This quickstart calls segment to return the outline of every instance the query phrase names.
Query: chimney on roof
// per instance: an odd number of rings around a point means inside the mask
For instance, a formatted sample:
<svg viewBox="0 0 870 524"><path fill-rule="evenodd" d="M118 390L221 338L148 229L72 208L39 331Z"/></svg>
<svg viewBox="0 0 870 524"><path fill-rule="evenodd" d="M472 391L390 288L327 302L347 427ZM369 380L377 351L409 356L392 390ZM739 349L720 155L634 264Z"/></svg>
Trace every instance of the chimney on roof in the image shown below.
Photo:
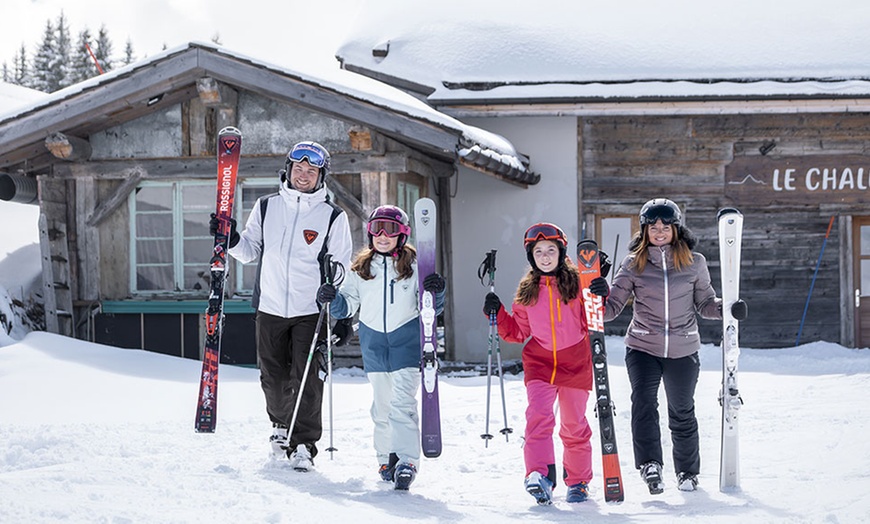
<svg viewBox="0 0 870 524"><path fill-rule="evenodd" d="M389 54L390 41L388 40L385 42L383 42L377 45L372 48L372 56L380 61L384 59Z"/></svg>

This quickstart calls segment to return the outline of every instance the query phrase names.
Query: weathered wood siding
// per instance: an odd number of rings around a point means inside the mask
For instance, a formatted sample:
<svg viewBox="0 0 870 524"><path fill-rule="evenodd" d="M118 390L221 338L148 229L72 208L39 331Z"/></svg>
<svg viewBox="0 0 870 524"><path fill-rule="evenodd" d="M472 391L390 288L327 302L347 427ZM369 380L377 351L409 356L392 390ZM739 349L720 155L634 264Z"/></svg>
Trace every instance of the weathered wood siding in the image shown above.
<svg viewBox="0 0 870 524"><path fill-rule="evenodd" d="M715 290L720 293L716 214L720 207L736 206L745 214L741 294L749 304L749 318L741 325L741 343L753 347L784 347L795 343L810 285L831 214L831 207L818 204L769 205L728 201L724 189L724 168L735 156L760 155L762 145L774 143L767 157L805 155L866 154L870 151L870 114L810 114L802 115L767 115L608 117L585 117L578 121L581 151L579 171L582 175L583 214L593 214L636 212L646 200L660 196L672 199L684 208L686 225L700 238L697 250L707 257ZM840 342L841 307L840 294L840 234L835 226L827 242L800 342L819 340ZM718 342L722 333L719 321L700 321L704 342ZM864 204L838 207L837 215L868 214ZM623 333L631 313L626 311L609 329Z"/></svg>

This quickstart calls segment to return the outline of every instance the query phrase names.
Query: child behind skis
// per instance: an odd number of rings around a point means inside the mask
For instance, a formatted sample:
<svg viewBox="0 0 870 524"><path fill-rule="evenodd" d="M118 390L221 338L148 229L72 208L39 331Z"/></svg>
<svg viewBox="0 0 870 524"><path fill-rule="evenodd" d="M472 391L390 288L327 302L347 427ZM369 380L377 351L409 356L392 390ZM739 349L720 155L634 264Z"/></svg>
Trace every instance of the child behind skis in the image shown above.
<svg viewBox="0 0 870 524"><path fill-rule="evenodd" d="M421 446L416 394L420 384L420 362L421 356L416 251L407 241L411 231L407 214L397 206L380 206L371 213L367 227L369 247L357 253L347 277L337 293L334 286L325 283L318 291L318 300L322 303L331 302L330 311L336 318L352 317L359 308L359 336L364 368L373 389L372 419L374 423L374 443L381 480L393 482L396 490L407 490L416 475ZM437 313L443 308L446 281L438 274L433 272L424 279L424 290L434 293Z"/></svg>
<svg viewBox="0 0 870 524"><path fill-rule="evenodd" d="M585 413L592 382L591 354L587 334L586 316L579 288L579 271L566 255L567 239L563 231L553 224L540 223L532 226L525 232L524 245L531 268L519 285L512 308L512 314L506 311L495 293L487 294L484 307L485 314L497 313L499 335L508 342L521 343L527 341L522 352L527 398L524 456L526 473L525 488L541 505L551 504L552 490L557 480L553 435L555 424L554 403L558 398L561 423L559 434L564 446L563 478L568 488L566 500L571 503L585 501L588 494L588 484L592 477L590 437L591 431Z"/></svg>

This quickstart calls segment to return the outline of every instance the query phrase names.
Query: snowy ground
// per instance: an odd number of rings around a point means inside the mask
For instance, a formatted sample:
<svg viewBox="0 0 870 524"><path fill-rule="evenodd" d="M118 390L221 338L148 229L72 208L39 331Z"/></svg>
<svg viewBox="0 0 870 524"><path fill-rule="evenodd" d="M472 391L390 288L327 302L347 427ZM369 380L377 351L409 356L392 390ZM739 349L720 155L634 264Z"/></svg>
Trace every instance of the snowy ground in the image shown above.
<svg viewBox="0 0 870 524"><path fill-rule="evenodd" d="M633 468L629 429L629 396L620 338L608 337L612 384L618 409L617 429L626 494L624 504L603 503L596 421L591 501L577 505L564 503L564 486L557 487L555 506L538 508L522 488L523 467L520 440L523 425L524 391L521 377L506 377L507 412L515 432L509 443L497 438L486 447L479 436L484 430L486 377L441 377L444 453L438 459L424 459L411 493L395 492L378 480L371 444L370 388L361 373L341 369L335 380L334 458L323 452L316 461L316 472L298 473L267 457L269 429L256 370L225 366L221 369L217 433L209 435L192 431L200 363L146 352L105 347L34 331L22 341L0 349L0 522L236 522L513 522L518 521L635 523L640 522L764 522L849 523L870 521L870 446L866 445L870 427L870 353L821 342L782 350L743 350L741 390L745 402L741 431L742 492L723 494L718 491L719 351L710 345L702 349L703 369L697 393L703 460L700 491L689 494L677 491L671 478L663 495L650 496ZM496 380L493 389L492 433L503 427ZM328 431L320 447L328 445Z"/></svg>

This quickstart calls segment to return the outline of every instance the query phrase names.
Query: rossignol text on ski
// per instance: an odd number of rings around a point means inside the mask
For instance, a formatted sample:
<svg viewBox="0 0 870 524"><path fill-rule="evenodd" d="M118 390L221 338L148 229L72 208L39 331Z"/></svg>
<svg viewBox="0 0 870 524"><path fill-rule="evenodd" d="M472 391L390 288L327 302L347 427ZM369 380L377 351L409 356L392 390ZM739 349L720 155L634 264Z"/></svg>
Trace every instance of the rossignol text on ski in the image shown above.
<svg viewBox="0 0 870 524"><path fill-rule="evenodd" d="M196 432L215 432L216 423L218 372L224 316L223 308L224 298L224 290L227 274L227 254L231 232L231 222L242 138L239 130L233 127L225 127L219 133L217 144L218 175L216 216L220 225L215 235L213 252L210 262L210 289L205 317L206 325L206 333L195 424Z"/></svg>
<svg viewBox="0 0 870 524"><path fill-rule="evenodd" d="M592 293L589 288L590 282L600 276L599 248L595 241L587 239L578 243L577 250L578 266L592 357L594 383L596 400L595 411L599 422L605 492L605 502L620 502L624 500L624 490L621 476L614 422L615 409L611 394L609 383L604 335L604 303L602 297Z"/></svg>
<svg viewBox="0 0 870 524"><path fill-rule="evenodd" d="M722 350L722 386L719 397L722 410L721 443L720 452L720 491L730 491L740 489L739 468L738 413L743 402L739 393L737 377L739 352L738 331L738 322L731 313L731 307L739 298L739 286L743 217L737 209L726 208L719 210L718 217L723 329Z"/></svg>
<svg viewBox="0 0 870 524"><path fill-rule="evenodd" d="M436 210L434 202L428 198L421 198L415 203L414 210L417 262L417 268L421 334L421 362L422 384L421 429L422 450L425 457L439 457L442 449L438 379L437 340L435 298L433 293L424 290L423 283L426 276L435 272L436 250Z"/></svg>

